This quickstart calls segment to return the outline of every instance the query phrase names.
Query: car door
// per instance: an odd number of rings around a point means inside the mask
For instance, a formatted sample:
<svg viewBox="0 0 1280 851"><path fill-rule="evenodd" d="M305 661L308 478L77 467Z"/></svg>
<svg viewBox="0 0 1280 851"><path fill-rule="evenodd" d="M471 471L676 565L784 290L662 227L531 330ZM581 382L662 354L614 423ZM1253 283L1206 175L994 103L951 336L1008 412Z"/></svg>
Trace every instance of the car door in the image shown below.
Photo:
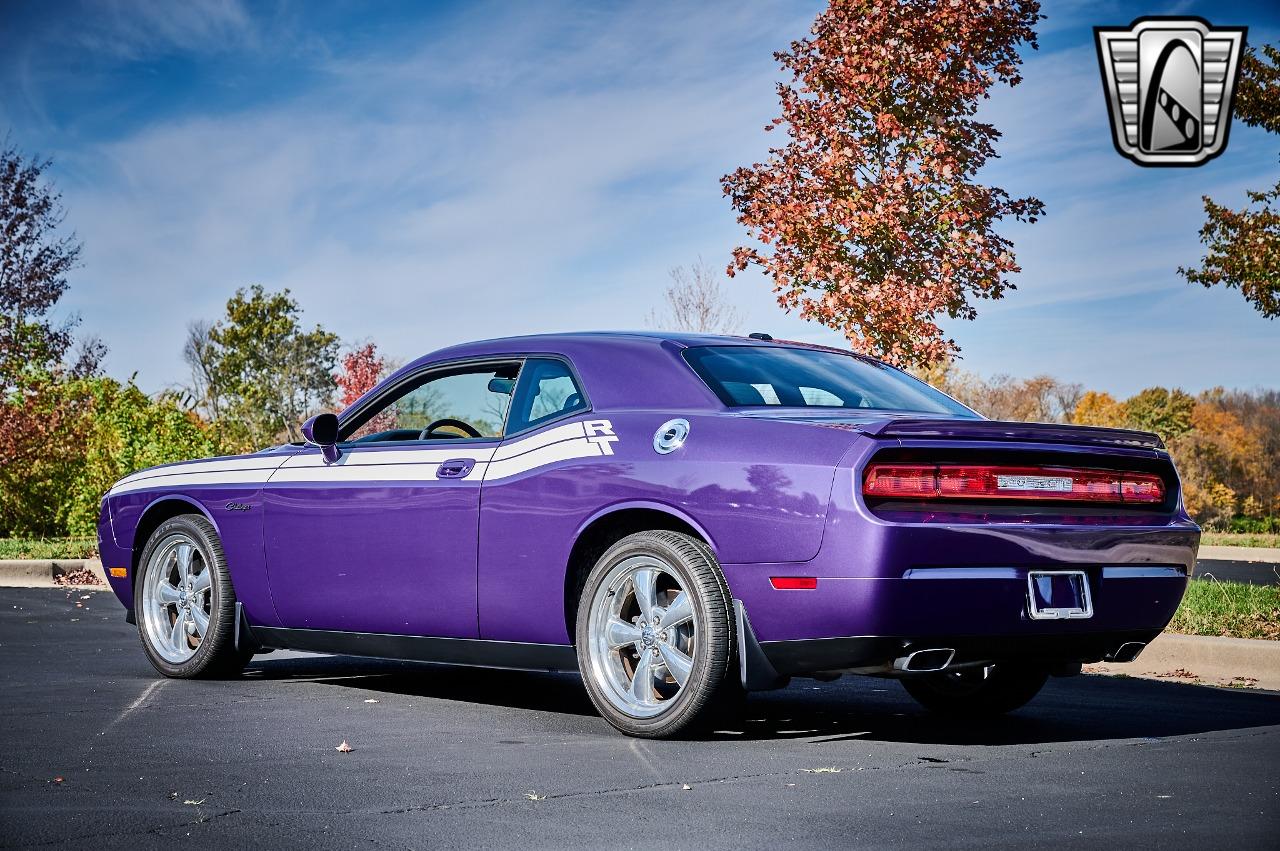
<svg viewBox="0 0 1280 851"><path fill-rule="evenodd" d="M328 464L316 448L301 449L275 472L264 490L264 537L270 589L282 625L289 628L461 638L477 637L477 528L481 481L485 465L499 445L520 360L505 360L436 365L405 377L341 419L338 461Z"/></svg>

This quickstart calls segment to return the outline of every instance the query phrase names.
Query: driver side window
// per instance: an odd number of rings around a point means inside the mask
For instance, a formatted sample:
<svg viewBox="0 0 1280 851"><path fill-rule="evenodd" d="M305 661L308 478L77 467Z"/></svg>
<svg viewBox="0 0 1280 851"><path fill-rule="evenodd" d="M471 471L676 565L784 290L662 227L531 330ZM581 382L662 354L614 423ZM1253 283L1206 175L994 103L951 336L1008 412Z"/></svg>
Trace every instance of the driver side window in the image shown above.
<svg viewBox="0 0 1280 851"><path fill-rule="evenodd" d="M520 363L503 364L430 372L420 380L410 381L360 414L358 418L344 425L341 442L366 444L411 440L447 440L471 438L497 439L501 437ZM432 431L427 435L424 430L434 425Z"/></svg>

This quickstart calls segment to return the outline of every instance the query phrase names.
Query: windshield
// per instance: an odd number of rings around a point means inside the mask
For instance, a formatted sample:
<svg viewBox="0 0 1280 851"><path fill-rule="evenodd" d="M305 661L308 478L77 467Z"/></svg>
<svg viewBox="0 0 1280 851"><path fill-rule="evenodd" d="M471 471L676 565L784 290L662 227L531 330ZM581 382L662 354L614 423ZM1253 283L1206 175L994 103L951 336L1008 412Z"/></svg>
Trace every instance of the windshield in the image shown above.
<svg viewBox="0 0 1280 851"><path fill-rule="evenodd" d="M833 351L765 346L708 346L687 349L683 354L689 364L725 405L732 407L753 407L774 406L913 411L977 418L973 412L939 391L901 371L880 363Z"/></svg>

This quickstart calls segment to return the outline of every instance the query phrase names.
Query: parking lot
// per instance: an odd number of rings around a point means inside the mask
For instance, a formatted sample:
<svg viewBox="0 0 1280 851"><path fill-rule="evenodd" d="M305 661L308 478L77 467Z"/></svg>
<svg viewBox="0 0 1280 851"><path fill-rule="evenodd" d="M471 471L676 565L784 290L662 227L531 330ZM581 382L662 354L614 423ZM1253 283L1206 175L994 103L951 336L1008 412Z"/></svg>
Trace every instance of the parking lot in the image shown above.
<svg viewBox="0 0 1280 851"><path fill-rule="evenodd" d="M742 722L697 740L661 742L624 739L595 715L574 676L463 670L348 658L274 654L258 657L244 678L226 683L158 680L112 595L62 589L0 589L0 848L60 843L95 849L170 844L201 847L539 848L964 847L1021 846L1274 847L1280 834L1280 695L1093 676L1053 681L1032 705L1008 718L980 724L937 721L923 714L895 682L849 677L829 684L797 679L787 690L752 696Z"/></svg>

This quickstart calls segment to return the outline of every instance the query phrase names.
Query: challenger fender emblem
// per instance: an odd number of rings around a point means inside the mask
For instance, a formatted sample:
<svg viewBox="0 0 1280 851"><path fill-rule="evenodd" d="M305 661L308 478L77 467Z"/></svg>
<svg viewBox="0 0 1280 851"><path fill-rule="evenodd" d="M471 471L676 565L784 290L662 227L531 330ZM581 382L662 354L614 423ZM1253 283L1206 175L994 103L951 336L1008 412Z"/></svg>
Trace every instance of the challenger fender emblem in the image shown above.
<svg viewBox="0 0 1280 851"><path fill-rule="evenodd" d="M225 507L228 511L248 511L251 509L251 505L245 503L235 502L228 502Z"/></svg>

